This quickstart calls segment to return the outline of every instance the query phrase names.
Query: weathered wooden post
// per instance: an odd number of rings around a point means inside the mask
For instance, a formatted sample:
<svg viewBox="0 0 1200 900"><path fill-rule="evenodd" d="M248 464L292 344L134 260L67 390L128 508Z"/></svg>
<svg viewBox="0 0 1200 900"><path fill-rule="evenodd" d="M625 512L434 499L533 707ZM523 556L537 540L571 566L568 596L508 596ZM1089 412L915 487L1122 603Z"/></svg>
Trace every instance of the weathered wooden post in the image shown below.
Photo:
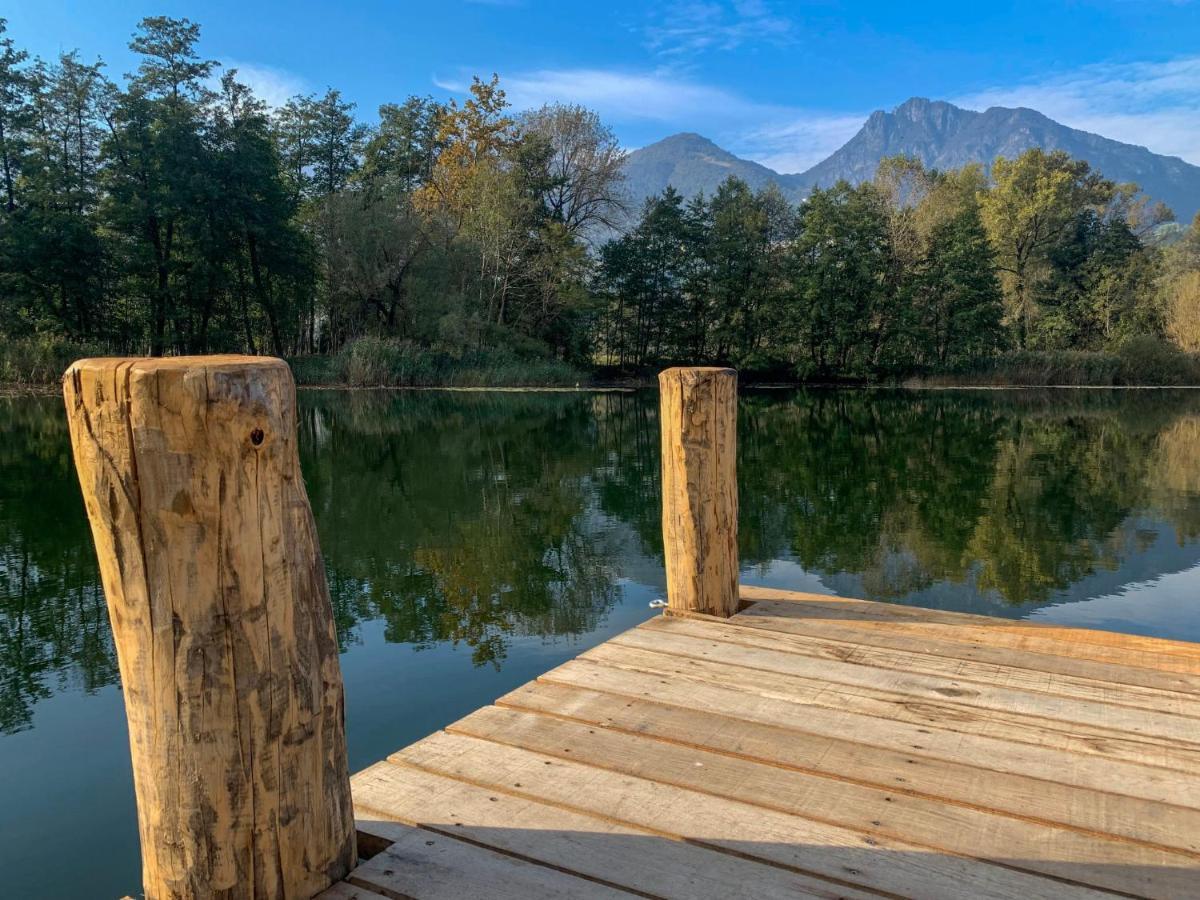
<svg viewBox="0 0 1200 900"><path fill-rule="evenodd" d="M74 456L99 559L124 689L138 810L146 898L308 898L345 876L357 859L344 734L343 688L328 588L297 456L295 390L289 369L282 360L232 356L149 359L86 359L71 365L63 381Z"/></svg>
<svg viewBox="0 0 1200 900"><path fill-rule="evenodd" d="M663 532L669 609L729 617L738 610L737 490L736 475L736 371L724 368L694 367L668 369L659 374L661 401Z"/></svg>

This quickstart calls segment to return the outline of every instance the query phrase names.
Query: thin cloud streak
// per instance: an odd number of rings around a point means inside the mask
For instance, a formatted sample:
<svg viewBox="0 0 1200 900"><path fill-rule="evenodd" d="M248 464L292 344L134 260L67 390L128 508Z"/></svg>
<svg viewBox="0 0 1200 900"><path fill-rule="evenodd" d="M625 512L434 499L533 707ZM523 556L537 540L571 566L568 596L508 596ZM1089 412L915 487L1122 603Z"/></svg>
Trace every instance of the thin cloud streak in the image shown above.
<svg viewBox="0 0 1200 900"><path fill-rule="evenodd" d="M698 130L732 152L785 173L802 171L825 158L854 134L865 119L865 114L827 114L779 104L758 103L724 88L684 79L673 71L661 69L648 72L626 72L598 69L565 69L501 75L501 84L516 111L532 109L547 103L578 103L594 110L613 125L654 122L674 131ZM469 79L434 78L434 85L460 95L466 91Z"/></svg>
<svg viewBox="0 0 1200 900"><path fill-rule="evenodd" d="M726 88L687 77L671 66L642 71L625 71L599 68L547 69L501 75L501 83L518 111L556 102L577 103L593 109L612 125L659 123L665 136L673 131L698 131L738 155L784 173L801 172L831 155L857 132L870 112L866 110L822 110L756 101ZM1200 163L1200 62L1200 56L1164 62L1090 66L1040 82L996 87L949 99L958 105L976 110L998 105L1031 107L1066 125ZM438 88L462 94L470 78L433 79Z"/></svg>
<svg viewBox="0 0 1200 900"><path fill-rule="evenodd" d="M1200 166L1200 55L1167 61L1093 65L1036 82L992 88L955 98L952 102L979 110L991 106L1023 106L1036 110L1063 124L1128 143L1144 146L1157 153L1176 156Z"/></svg>
<svg viewBox="0 0 1200 900"><path fill-rule="evenodd" d="M750 43L767 42L778 45L792 43L795 39L795 26L791 19L773 12L763 0L737 0L730 4L714 2L680 2L669 5L650 23L641 28L647 49L663 57L686 57L712 50L729 51Z"/></svg>

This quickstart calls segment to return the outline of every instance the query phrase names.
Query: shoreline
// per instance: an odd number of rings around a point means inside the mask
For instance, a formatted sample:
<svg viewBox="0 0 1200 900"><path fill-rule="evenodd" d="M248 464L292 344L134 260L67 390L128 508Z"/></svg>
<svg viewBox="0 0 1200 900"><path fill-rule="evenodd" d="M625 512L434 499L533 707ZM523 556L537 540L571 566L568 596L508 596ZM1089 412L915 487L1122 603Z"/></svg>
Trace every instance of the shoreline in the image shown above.
<svg viewBox="0 0 1200 900"><path fill-rule="evenodd" d="M1200 384L1085 385L1067 384L986 384L852 383L823 382L763 383L746 382L739 385L739 390L760 391L778 391L808 389L837 390L934 391L1026 391L1032 390L1136 391L1200 390ZM337 383L321 384L296 383L297 391L333 391L356 392L379 391L406 392L497 393L630 393L653 388L656 381L649 379L644 381L603 384L553 385L350 385ZM0 382L0 398L34 395L39 396L61 395L59 383L14 383Z"/></svg>

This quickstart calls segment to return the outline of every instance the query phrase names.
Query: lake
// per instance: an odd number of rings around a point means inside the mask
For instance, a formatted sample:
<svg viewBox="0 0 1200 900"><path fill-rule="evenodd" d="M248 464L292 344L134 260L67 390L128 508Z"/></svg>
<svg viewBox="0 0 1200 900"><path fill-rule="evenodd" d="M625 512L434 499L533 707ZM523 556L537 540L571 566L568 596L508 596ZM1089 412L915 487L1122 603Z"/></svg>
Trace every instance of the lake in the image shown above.
<svg viewBox="0 0 1200 900"><path fill-rule="evenodd" d="M505 693L559 663L654 614L647 604L662 595L657 393L485 393L303 391L300 396L300 453L329 576L347 693L347 731L351 768L357 770ZM743 392L739 415L740 549L744 582L1200 641L1200 391L993 391L792 390ZM132 783L119 678L91 541L70 458L65 418L57 397L0 397L0 868L11 896L113 897L140 892L140 870Z"/></svg>

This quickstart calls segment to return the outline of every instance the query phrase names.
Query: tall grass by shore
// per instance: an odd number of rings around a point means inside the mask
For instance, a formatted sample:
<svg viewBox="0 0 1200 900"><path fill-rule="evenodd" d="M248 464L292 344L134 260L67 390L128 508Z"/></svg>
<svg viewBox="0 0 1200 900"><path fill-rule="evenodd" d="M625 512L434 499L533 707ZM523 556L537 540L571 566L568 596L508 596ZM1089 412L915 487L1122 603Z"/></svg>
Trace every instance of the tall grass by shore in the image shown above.
<svg viewBox="0 0 1200 900"><path fill-rule="evenodd" d="M524 357L505 351L484 351L458 356L424 348L400 341L366 337L353 341L336 354L288 358L298 385L372 387L460 386L464 387L513 386L571 386L589 382L589 374L556 359L540 357ZM57 385L67 367L75 360L91 356L121 355L109 348L46 337L7 339L0 335L0 384L21 387Z"/></svg>
<svg viewBox="0 0 1200 900"><path fill-rule="evenodd" d="M73 342L60 338L44 336L16 339L0 336L0 384L19 386L36 386L57 384L68 366L77 359L94 356L110 355L102 346Z"/></svg>
<svg viewBox="0 0 1200 900"><path fill-rule="evenodd" d="M392 339L364 337L351 342L335 354L288 358L298 386L400 387L548 387L589 385L610 380L552 358L520 355L502 349L455 355ZM913 387L984 386L1200 386L1200 354L1186 354L1153 337L1136 337L1110 352L1076 351L1019 351L979 360L968 365L907 379L903 384ZM80 357L113 355L112 349L47 337L12 339L0 338L0 386L45 386L57 384L69 364ZM653 383L653 371L640 376L623 372L622 383ZM744 382L762 381L751 372L742 372ZM779 381L775 372L769 381Z"/></svg>
<svg viewBox="0 0 1200 900"><path fill-rule="evenodd" d="M333 356L304 357L289 359L297 383L304 385L343 385L355 387L399 387L452 386L467 387L552 386L573 385L589 381L587 374L559 360L542 357L524 357L498 350L479 351L458 356L417 346L408 342L364 336L353 341Z"/></svg>
<svg viewBox="0 0 1200 900"><path fill-rule="evenodd" d="M1016 351L976 361L969 365L910 380L913 386L1116 386L1200 386L1200 354L1184 353L1152 336L1138 336L1126 341L1113 351Z"/></svg>

